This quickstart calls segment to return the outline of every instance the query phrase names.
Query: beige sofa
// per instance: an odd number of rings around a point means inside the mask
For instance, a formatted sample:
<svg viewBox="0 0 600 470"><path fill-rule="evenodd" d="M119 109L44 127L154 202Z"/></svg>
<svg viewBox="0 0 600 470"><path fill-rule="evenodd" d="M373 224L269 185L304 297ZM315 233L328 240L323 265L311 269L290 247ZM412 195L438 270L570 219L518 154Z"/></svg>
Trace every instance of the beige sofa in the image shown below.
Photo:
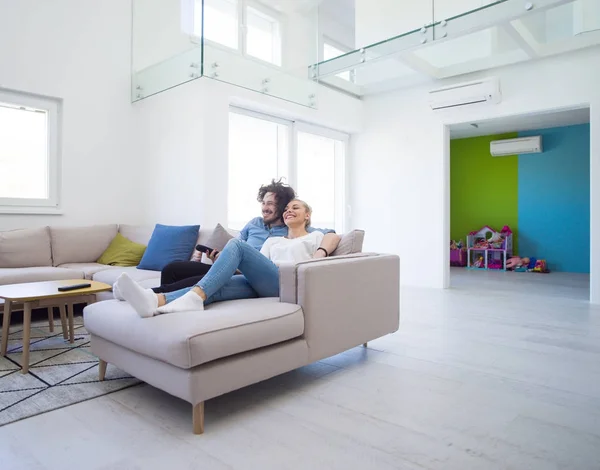
<svg viewBox="0 0 600 470"><path fill-rule="evenodd" d="M399 257L391 255L356 253L280 267L280 297L231 301L212 304L205 311L170 314L141 319L127 303L114 300L111 292L98 295L99 302L84 308L84 323L91 336L91 349L100 359L100 378L104 379L107 362L152 385L193 404L193 428L195 433L203 433L204 402L211 398L311 363L396 331L399 325ZM86 227L47 227L0 233L0 284L65 279L89 279L112 284L124 270L145 287L154 287L160 284L160 272L101 265L95 263L118 231L135 242L148 244L153 228L127 225L99 225ZM206 243L213 231L201 229L198 243ZM362 234L358 243L350 236L351 251L361 251Z"/></svg>
<svg viewBox="0 0 600 470"><path fill-rule="evenodd" d="M204 311L177 313L141 319L127 303L115 300L93 304L84 308L84 322L91 335L91 350L101 359L100 376L102 380L108 362L154 386L191 403L193 407L193 429L198 435L204 431L204 402L211 398L297 368L341 352L397 330L399 325L399 257L390 255L368 254L356 254L310 261L281 267L279 298L248 299L211 304Z"/></svg>

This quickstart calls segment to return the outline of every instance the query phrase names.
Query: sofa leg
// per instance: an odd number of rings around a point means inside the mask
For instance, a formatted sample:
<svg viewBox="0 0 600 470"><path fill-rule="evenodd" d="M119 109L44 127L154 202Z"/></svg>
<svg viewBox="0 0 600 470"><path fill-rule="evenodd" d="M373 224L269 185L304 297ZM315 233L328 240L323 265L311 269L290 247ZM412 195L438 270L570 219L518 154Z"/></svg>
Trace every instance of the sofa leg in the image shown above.
<svg viewBox="0 0 600 470"><path fill-rule="evenodd" d="M368 342L364 342L366 343L363 343L363 347L365 347L365 349L368 345Z"/></svg>
<svg viewBox="0 0 600 470"><path fill-rule="evenodd" d="M204 402L201 402L193 407L193 432L198 435L203 434L204 430Z"/></svg>
<svg viewBox="0 0 600 470"><path fill-rule="evenodd" d="M104 381L107 367L107 362L101 359L99 361L99 379L100 381Z"/></svg>

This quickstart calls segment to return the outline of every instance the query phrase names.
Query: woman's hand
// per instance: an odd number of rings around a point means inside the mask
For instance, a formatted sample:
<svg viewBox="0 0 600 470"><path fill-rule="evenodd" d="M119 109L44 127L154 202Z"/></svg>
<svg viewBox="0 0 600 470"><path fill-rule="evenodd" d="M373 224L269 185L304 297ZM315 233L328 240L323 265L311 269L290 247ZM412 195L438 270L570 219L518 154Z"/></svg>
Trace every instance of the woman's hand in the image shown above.
<svg viewBox="0 0 600 470"><path fill-rule="evenodd" d="M213 250L213 251L207 254L207 256L211 261L215 262L219 256L220 254L220 252L216 250Z"/></svg>

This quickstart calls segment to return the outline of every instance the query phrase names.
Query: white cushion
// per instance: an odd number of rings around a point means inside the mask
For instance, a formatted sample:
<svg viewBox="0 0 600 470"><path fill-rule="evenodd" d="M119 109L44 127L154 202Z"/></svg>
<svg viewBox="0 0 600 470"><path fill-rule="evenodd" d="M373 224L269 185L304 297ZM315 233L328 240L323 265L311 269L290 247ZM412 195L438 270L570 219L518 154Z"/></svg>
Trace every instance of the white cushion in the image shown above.
<svg viewBox="0 0 600 470"><path fill-rule="evenodd" d="M50 227L50 234L52 246L52 254L54 265L57 266L69 263L87 263L96 262L107 248L117 233L117 224L111 224L109 225L100 225L80 227Z"/></svg>
<svg viewBox="0 0 600 470"><path fill-rule="evenodd" d="M14 268L44 266L52 266L52 256L50 242L50 236L48 226L39 228L16 230L0 232L0 268Z"/></svg>

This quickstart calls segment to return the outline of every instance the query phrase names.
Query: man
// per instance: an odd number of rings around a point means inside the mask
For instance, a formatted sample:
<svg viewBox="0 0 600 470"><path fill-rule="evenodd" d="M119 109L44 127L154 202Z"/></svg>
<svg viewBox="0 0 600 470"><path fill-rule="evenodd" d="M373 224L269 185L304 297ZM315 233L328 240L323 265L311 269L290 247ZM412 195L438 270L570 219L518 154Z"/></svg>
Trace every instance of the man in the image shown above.
<svg viewBox="0 0 600 470"><path fill-rule="evenodd" d="M276 237L287 236L288 229L283 220L283 211L290 201L296 198L294 189L280 181L272 180L270 184L259 187L257 200L261 203L262 217L254 218L246 224L239 234L239 238L258 250L260 250L268 237ZM161 286L153 289L154 293L163 293L170 292L195 285L207 273L211 266L197 261L184 261L171 263L164 268L161 274ZM321 246L322 250L317 251L317 256L324 257L336 250L339 240L332 229L316 229L309 227L306 231L311 232L318 230L325 234ZM214 252L209 255L213 262L216 258Z"/></svg>

